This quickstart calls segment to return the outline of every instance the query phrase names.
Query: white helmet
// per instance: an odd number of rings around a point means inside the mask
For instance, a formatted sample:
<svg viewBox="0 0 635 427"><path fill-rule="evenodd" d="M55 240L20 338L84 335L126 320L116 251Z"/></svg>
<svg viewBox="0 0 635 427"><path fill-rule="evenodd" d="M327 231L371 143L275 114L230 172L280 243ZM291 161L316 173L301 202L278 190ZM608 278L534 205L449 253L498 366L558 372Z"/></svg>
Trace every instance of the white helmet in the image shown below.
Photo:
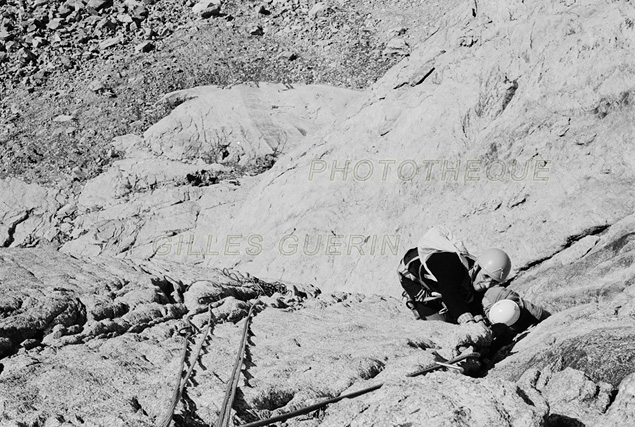
<svg viewBox="0 0 635 427"><path fill-rule="evenodd" d="M513 301L508 299L504 299L497 302L492 306L489 312L488 316L492 324L501 323L511 326L519 319L521 312L520 307Z"/></svg>

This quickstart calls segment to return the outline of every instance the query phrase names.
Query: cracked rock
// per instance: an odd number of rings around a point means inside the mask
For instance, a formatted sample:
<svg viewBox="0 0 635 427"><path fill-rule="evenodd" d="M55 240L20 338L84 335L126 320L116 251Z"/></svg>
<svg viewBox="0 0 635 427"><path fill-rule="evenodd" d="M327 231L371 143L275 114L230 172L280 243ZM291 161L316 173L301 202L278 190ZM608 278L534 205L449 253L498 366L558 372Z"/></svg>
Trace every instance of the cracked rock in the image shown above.
<svg viewBox="0 0 635 427"><path fill-rule="evenodd" d="M402 38L393 38L387 43L383 53L387 55L395 54L404 55L408 53L410 48L406 41Z"/></svg>

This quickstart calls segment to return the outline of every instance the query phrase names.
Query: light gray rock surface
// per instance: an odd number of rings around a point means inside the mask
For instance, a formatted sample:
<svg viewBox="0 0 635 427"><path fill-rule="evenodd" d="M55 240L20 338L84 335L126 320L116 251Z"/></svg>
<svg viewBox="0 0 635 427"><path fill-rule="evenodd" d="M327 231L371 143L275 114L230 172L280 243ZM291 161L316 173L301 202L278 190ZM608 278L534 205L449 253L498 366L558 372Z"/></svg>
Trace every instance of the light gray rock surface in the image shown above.
<svg viewBox="0 0 635 427"><path fill-rule="evenodd" d="M554 426L561 425L598 425L598 421L605 420L603 416L609 406L613 403L614 389L610 384L603 382L596 383L590 379L582 372L568 367L563 370L559 367L554 367L556 370L548 369L541 370L531 369L525 373L518 383L521 389L537 389L547 401L549 408L549 413L546 424Z"/></svg>
<svg viewBox="0 0 635 427"><path fill-rule="evenodd" d="M395 294L400 292L393 279L398 258L433 224L444 224L462 237L470 250L477 254L491 245L506 248L514 261L515 271L555 255L567 245L601 227L610 226L633 212L633 152L628 140L633 131L629 98L631 83L624 70L631 69L630 45L633 35L620 23L635 18L635 9L625 4L541 2L529 4L480 1L476 18L465 5L454 12L439 30L377 83L362 109L318 142L313 149L289 153L265 175L234 220L232 232L245 235L255 233L263 235L263 252L257 256L244 255L243 268L263 276L312 281L319 279L328 288ZM292 233L299 246L294 256L280 256L279 240ZM491 175L505 167L507 173L499 181L487 178L487 167L492 161ZM461 161L457 176L442 173ZM515 159L519 162L513 178L509 175ZM413 172L412 163L419 167L412 180L405 180ZM334 167L343 168L350 159L348 175ZM309 255L320 238L317 255ZM382 239L390 239L381 255ZM468 160L475 171L466 173ZM366 242L360 255L359 240ZM616 37L623 42L607 43ZM369 174L369 162L375 169Z"/></svg>
<svg viewBox="0 0 635 427"><path fill-rule="evenodd" d="M631 215L607 229L574 242L564 251L518 276L512 287L532 301L558 312L535 328L532 333L517 343L509 357L497 364L490 376L514 381L522 379L547 383L545 394L553 393L554 397L547 396L553 413L579 420L588 425L599 425L605 412L608 396L634 372L635 326L633 319L635 295L632 287L634 250L632 239L633 219ZM574 370L579 374L560 378L561 372Z"/></svg>
<svg viewBox="0 0 635 427"><path fill-rule="evenodd" d="M176 92L166 96L166 102L181 103L173 113L149 129L143 139L130 135L115 140L115 147L124 153L125 159L116 162L104 173L86 184L77 201L78 213L68 240L61 250L78 255L123 255L138 258L151 258L158 252L159 256L199 263L207 256L226 255L225 247L229 246L229 256L236 251L227 233L198 234L197 229L212 224L229 227L229 223L255 183L254 178L231 179L233 167L243 168L263 159L274 161L275 157L292 149L306 138L340 119L346 106L360 98L360 92L323 86L262 84L258 86L241 85L226 89L206 87ZM256 248L246 236L241 245Z"/></svg>
<svg viewBox="0 0 635 427"><path fill-rule="evenodd" d="M338 426L397 425L422 426L426 425L447 426L467 425L472 426L534 426L541 425L548 409L544 400L530 400L525 393L514 384L487 380L477 380L446 373L439 374L433 373L421 379L403 379L387 384L376 393L351 402L339 403L324 418L323 426Z"/></svg>
<svg viewBox="0 0 635 427"><path fill-rule="evenodd" d="M143 136L155 154L172 159L182 160L204 158L215 162L230 161L245 165L264 155L276 155L290 151L306 136L333 124L356 99L360 98L361 92L321 85L289 85L261 83L255 85L240 84L226 89L213 86L200 87L175 92L165 96L163 100L173 104L183 102L171 114L148 129Z"/></svg>
<svg viewBox="0 0 635 427"><path fill-rule="evenodd" d="M536 327L530 335L519 342L514 348L514 354L496 366L496 375L506 378L516 380L529 368L541 368L556 365L561 368L570 367L584 371L592 380L608 382L616 386L628 375L633 372L635 342L633 336L635 325L632 315L634 308L634 289L628 288L619 296L600 304L586 304L557 313Z"/></svg>
<svg viewBox="0 0 635 427"><path fill-rule="evenodd" d="M29 246L36 245L40 239L45 240L54 240L56 233L54 226L70 220L66 217L71 213L68 208L63 209L68 198L64 190L50 189L44 188L35 184L28 184L16 179L9 178L0 180L0 192L2 199L0 206L0 247L17 246ZM60 215L55 215L58 211Z"/></svg>
<svg viewBox="0 0 635 427"><path fill-rule="evenodd" d="M398 258L432 223L449 225L475 254L489 246L501 246L510 252L517 272L554 255L578 241L585 243L632 212L632 154L627 143L619 150L608 149L612 142L626 140L632 131L629 116L626 44L610 44L604 49L585 49L590 40L603 41L607 32L629 41L626 25L615 27L613 22L630 20L631 7L614 4L595 14L592 4L505 6L514 19L501 15L491 2L483 2L475 18L465 6L456 10L436 33L384 77L361 104L358 93L299 87L288 90L275 86L194 89L169 95L173 101L192 98L148 131L138 146L150 145L153 155L145 160L123 160L86 186L79 205L88 210L110 205L106 211L78 216L65 251L78 254L122 254L146 257L153 255L151 240L169 233L171 249L161 255L183 260L178 241L192 242L189 260L229 266L239 261L243 269L265 277L302 281L320 280L324 288L398 295L396 283L377 279L392 276ZM165 182L176 188L199 164L179 165L185 159L219 154L240 163L275 153L283 148L289 152L256 182L228 192L234 200L215 205L217 189L153 189ZM148 197L174 199L173 208L161 213L147 209ZM112 233L117 245L89 242L89 236ZM162 223L152 237L133 238L154 221ZM581 16L573 25L567 16L575 12ZM555 39L553 29L570 36ZM591 91L589 80L602 83ZM492 179L504 167L506 175ZM144 173L164 169L166 174ZM210 238L216 247L208 250Z"/></svg>
<svg viewBox="0 0 635 427"><path fill-rule="evenodd" d="M166 264L140 264L108 258L74 258L55 251L34 249L4 249L0 277L4 290L0 336L4 342L0 388L3 423L88 423L92 425L152 425L168 405L184 337L179 335L189 320L198 328L204 327L207 306L211 304L215 327L195 368L193 381L176 416L210 422L217 417L227 377L231 369L248 304L256 304L259 310L252 323L247 367L241 389L243 406L237 405L237 416L246 419L304 405L314 399L338 395L353 385L360 386L371 380L393 381L441 357L455 357L462 346L484 347L490 343L479 328L460 328L451 324L415 323L399 301L386 297L342 293L321 295L317 288L266 283L240 274L192 267L186 275ZM532 418L544 413L545 409L513 397L492 407L499 411L509 411L509 417ZM515 385L501 380L496 383L515 392ZM281 310L265 304L273 300L283 303ZM172 276L160 274L166 268ZM484 384L484 389L497 387Z"/></svg>
<svg viewBox="0 0 635 427"><path fill-rule="evenodd" d="M587 305L562 311L543 323L517 344L513 355L498 363L483 380L445 372L407 379L406 375L438 359L454 357L467 346L486 352L489 342L477 326L470 328L435 322L415 322L401 302L390 297L343 293L326 294L311 286L270 284L249 276L160 260L140 263L109 258L74 258L51 250L29 249L5 249L2 253L0 280L5 291L0 326L4 355L0 377L0 401L5 425L111 425L152 426L165 410L174 385L183 338L179 333L190 321L201 330L205 326L207 304L211 304L215 325L198 363L194 363L194 376L174 417L179 423L214 422L218 414L249 302L259 307L250 327L249 347L235 406L237 420L247 422L294 410L321 400L381 383L383 388L353 400L346 400L289 422L288 426L346 425L457 425L553 426L575 421L600 425L616 425L632 416L629 376L624 376L614 402L614 386L601 378L614 378L622 372L616 364L584 374L591 365L565 363L572 348L565 349L559 357L548 354L565 340L562 328L580 328L577 334L566 334L571 344L586 333L579 323L620 325ZM627 325L632 310L625 300L619 303ZM256 295L265 288L271 297ZM610 342L612 352L621 349ZM514 372L522 373L516 383ZM625 410L613 410L615 403Z"/></svg>
<svg viewBox="0 0 635 427"><path fill-rule="evenodd" d="M607 416L598 422L598 426L619 426L632 424L634 420L633 413L633 401L635 398L635 387L634 389L635 376L631 374L623 380L620 386L615 400L607 412Z"/></svg>
<svg viewBox="0 0 635 427"><path fill-rule="evenodd" d="M415 322L400 301L387 297L345 293L326 294L311 286L270 284L249 276L160 260L141 263L102 257L74 258L49 249L5 249L2 254L0 277L4 292L0 329L4 356L0 376L0 400L6 425L54 423L140 426L153 425L165 410L174 385L183 338L179 333L190 321L201 330L205 325L207 305L211 304L216 323L175 417L180 422L212 422L216 419L249 303L259 306L250 328L249 349L235 410L238 419L247 422L291 411L324 399L381 383L383 388L361 397L329 406L326 410L289 421L289 426L346 425L457 425L552 426L580 422L590 425L616 425L632 416L628 363L632 300L628 291L598 307L589 304L568 309L545 321L514 346L513 354L490 370L486 379L470 378L446 371L408 379L406 375L440 358L452 358L467 346L486 352L489 342L476 325L473 329L435 322ZM266 288L272 297L257 296L259 291Z"/></svg>
<svg viewBox="0 0 635 427"><path fill-rule="evenodd" d="M198 88L169 95L166 101L180 106L140 137L125 136L113 144L124 156L100 176L88 182L78 196L10 180L2 181L1 229L0 284L1 423L12 425L154 425L170 399L185 326L205 327L208 305L217 322L175 418L182 425L209 424L216 419L249 303L257 304L247 361L235 410L238 421L247 422L381 382L381 390L289 422L289 426L348 425L630 425L634 414L635 295L633 285L633 206L632 83L635 8L628 2L583 1L526 3L489 0L463 4L366 94L321 87L240 86L228 89ZM514 261L512 288L555 314L494 357L486 378L469 378L444 372L407 380L404 375L440 357L451 358L469 344L486 354L489 340L477 330L432 322L416 322L395 296L401 292L394 273L399 259L430 225L449 226L474 254L492 245L506 249ZM248 168L269 156L277 157L272 169L232 176L239 167ZM499 179L490 175L504 167L507 173Z"/></svg>
<svg viewBox="0 0 635 427"><path fill-rule="evenodd" d="M561 309L585 303L599 303L610 300L632 286L635 278L635 246L634 242L635 215L629 215L612 225L590 230L585 237L577 236L568 243L568 247L549 259L541 260L529 270L520 274L515 282L513 287L527 297L552 309Z"/></svg>
<svg viewBox="0 0 635 427"><path fill-rule="evenodd" d="M512 255L515 274L556 255L577 242L591 246L594 235L607 230L633 212L632 153L628 139L632 129L629 98L629 21L635 14L630 6L616 3L598 10L592 2L576 3L506 4L501 15L497 1L480 2L475 18L470 7L461 6L440 23L439 29L385 76L368 94L329 88L296 86L288 90L280 85L238 86L228 89L208 87L177 92L166 97L172 103L185 102L145 133L143 140L127 143L134 153L85 186L77 213L62 240L67 253L150 258L156 255L193 263L207 262L212 266L234 266L268 278L320 283L322 288L395 295L401 292L393 278L398 259L430 225L445 224L476 254L490 246L503 247ZM220 180L221 186L210 185L223 168L204 164L218 154L233 162L249 162L285 151L273 168L256 179ZM188 174L205 185L193 188L187 178ZM54 228L46 236L61 234ZM156 241L164 243L159 253ZM611 149L617 140L620 150Z"/></svg>

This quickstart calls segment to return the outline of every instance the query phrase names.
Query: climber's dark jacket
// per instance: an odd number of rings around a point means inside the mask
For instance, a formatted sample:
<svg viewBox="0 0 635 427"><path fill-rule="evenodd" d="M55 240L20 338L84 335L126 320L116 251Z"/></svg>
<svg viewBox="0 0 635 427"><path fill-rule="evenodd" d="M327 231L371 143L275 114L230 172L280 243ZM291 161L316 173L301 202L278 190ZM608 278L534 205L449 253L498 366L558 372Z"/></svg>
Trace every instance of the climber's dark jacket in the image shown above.
<svg viewBox="0 0 635 427"><path fill-rule="evenodd" d="M417 247L408 251L401 262L398 271L400 283L412 301L422 301L425 297L430 295L430 291L441 294L441 300L447 309L447 316L449 321L462 323L462 319L473 319L474 316L483 314L481 304L482 294L475 292L472 286L472 279L469 272L462 263L456 253L444 252L434 254L429 257L426 263L427 267L438 281L429 278L418 257ZM443 307L436 301L428 304L424 304L422 316L424 317L437 311ZM474 265L474 261L468 258L468 263L470 268Z"/></svg>

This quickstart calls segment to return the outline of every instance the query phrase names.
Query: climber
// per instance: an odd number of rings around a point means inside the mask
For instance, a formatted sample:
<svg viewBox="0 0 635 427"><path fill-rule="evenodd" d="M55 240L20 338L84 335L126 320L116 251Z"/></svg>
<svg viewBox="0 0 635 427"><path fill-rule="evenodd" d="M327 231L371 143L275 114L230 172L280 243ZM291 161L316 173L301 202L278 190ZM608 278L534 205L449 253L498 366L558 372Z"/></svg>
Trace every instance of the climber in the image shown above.
<svg viewBox="0 0 635 427"><path fill-rule="evenodd" d="M541 322L550 316L550 312L543 308L523 299L515 292L498 284L487 289L482 299L483 310L492 325L499 324L503 324L510 328L514 334L520 333L531 326Z"/></svg>
<svg viewBox="0 0 635 427"><path fill-rule="evenodd" d="M498 249L489 249L476 259L470 255L461 242L455 241L450 231L443 227L432 227L420 240L417 247L409 250L401 261L398 271L401 285L408 300L407 304L413 311L416 317L427 320L439 320L460 324L484 321L481 302L483 291L494 285L505 281L511 269L511 262L506 253Z"/></svg>
<svg viewBox="0 0 635 427"><path fill-rule="evenodd" d="M550 312L543 308L527 301L520 297L516 292L499 285L495 285L487 289L483 296L482 301L483 310L489 321L492 334L492 342L489 349L489 354L495 354L505 347L511 344L522 337L521 333L525 331L530 327L544 320L550 316Z"/></svg>
<svg viewBox="0 0 635 427"><path fill-rule="evenodd" d="M549 316L549 312L524 300L515 292L500 286L507 278L511 269L511 260L503 250L493 248L485 251L476 259L470 254L461 242L455 240L450 231L443 227L436 226L426 232L415 248L409 250L401 261L398 271L401 285L404 289L408 307L415 313L415 317L427 320L439 320L460 324L477 322L486 326L487 321L482 315L491 315L489 324L501 323L491 309L499 301L509 299L518 307L518 317L510 326L512 333L517 333Z"/></svg>

